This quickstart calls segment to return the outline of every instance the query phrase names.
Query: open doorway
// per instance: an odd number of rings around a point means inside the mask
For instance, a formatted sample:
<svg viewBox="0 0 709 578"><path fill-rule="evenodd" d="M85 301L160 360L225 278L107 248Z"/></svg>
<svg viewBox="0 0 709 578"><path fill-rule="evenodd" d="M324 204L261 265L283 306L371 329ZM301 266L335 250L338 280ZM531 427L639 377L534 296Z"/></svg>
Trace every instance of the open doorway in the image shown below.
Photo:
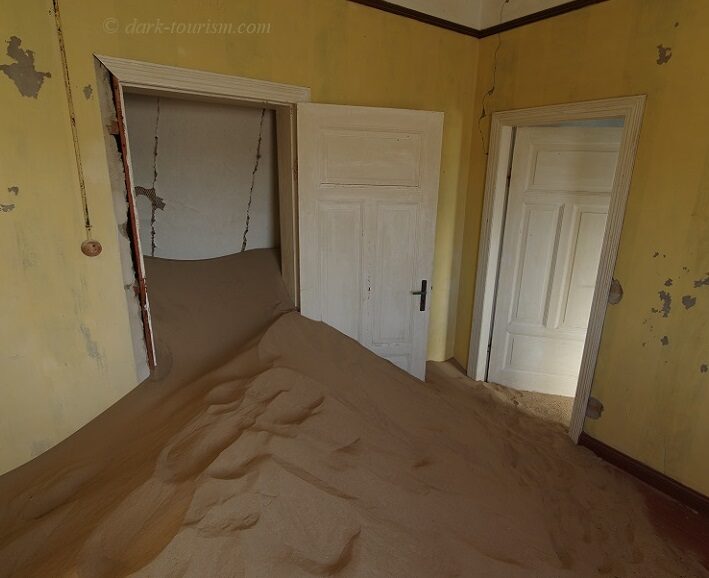
<svg viewBox="0 0 709 578"><path fill-rule="evenodd" d="M518 404L556 406L554 412L566 420L572 438L577 439L583 426L621 229L643 105L643 96L497 113L493 116L471 343L467 376L511 388Z"/></svg>
<svg viewBox="0 0 709 578"><path fill-rule="evenodd" d="M183 260L216 258L250 249L279 247L277 158L274 110L269 109L173 98L139 93L126 93L124 97L126 122L130 150L141 245L144 256Z"/></svg>
<svg viewBox="0 0 709 578"><path fill-rule="evenodd" d="M279 247L281 276L293 304L299 305L298 289L295 128L295 104L311 100L308 88L104 56L96 56L97 83L104 125L115 214L120 234L119 245L138 379L145 379L157 365L156 340L153 331L146 279L145 256L184 260L211 259L259 247Z"/></svg>

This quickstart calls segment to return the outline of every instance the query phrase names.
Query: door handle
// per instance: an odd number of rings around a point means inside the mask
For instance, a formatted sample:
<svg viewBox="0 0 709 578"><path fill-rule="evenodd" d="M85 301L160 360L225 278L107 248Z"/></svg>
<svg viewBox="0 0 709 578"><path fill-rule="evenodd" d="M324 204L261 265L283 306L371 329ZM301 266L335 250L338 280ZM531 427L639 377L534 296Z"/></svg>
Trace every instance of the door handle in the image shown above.
<svg viewBox="0 0 709 578"><path fill-rule="evenodd" d="M421 281L421 289L418 291L412 291L411 294L413 295L420 296L420 311L425 311L426 309L427 282L425 279Z"/></svg>

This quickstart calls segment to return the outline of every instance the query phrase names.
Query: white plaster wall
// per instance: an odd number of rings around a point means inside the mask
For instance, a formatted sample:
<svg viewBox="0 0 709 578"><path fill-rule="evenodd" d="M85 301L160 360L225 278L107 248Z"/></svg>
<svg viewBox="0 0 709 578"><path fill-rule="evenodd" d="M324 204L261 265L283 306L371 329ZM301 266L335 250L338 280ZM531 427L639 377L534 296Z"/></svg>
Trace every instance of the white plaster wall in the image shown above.
<svg viewBox="0 0 709 578"><path fill-rule="evenodd" d="M218 257L241 251L253 171L255 164L262 109L160 97L159 104L156 194L164 201L164 208L155 210L155 257L176 259L201 259ZM266 109L263 125L259 164L254 183L246 249L278 246L277 176L274 112ZM135 187L152 188L155 134L158 105L158 97L126 93L126 121ZM137 199L142 250L145 255L152 255L151 201L145 196L138 194Z"/></svg>

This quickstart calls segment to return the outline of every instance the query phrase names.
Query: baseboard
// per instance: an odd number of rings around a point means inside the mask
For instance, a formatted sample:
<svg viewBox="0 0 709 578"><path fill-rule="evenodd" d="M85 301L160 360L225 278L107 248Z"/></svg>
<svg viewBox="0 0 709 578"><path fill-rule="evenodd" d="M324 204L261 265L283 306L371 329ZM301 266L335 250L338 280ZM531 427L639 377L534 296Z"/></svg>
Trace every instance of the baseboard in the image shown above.
<svg viewBox="0 0 709 578"><path fill-rule="evenodd" d="M579 438L578 444L587 448L606 461L632 475L652 487L672 497L691 509L709 516L709 497L694 490L615 449L595 439L583 431Z"/></svg>

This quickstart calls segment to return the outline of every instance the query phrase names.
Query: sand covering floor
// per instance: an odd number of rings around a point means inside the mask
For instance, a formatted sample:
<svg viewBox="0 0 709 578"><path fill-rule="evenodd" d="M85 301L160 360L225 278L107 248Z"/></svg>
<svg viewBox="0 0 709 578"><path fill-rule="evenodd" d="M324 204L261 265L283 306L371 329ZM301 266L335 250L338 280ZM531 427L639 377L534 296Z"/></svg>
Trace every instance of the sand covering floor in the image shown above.
<svg viewBox="0 0 709 578"><path fill-rule="evenodd" d="M694 556L657 536L635 483L570 442L560 426L542 422L496 400L489 393L456 386L440 376L425 385L334 330L291 311L278 277L277 261L271 251L254 251L207 262L147 261L162 367L155 376L63 443L23 467L0 478L0 576L161 577L473 577L658 576L695 577L709 574Z"/></svg>

